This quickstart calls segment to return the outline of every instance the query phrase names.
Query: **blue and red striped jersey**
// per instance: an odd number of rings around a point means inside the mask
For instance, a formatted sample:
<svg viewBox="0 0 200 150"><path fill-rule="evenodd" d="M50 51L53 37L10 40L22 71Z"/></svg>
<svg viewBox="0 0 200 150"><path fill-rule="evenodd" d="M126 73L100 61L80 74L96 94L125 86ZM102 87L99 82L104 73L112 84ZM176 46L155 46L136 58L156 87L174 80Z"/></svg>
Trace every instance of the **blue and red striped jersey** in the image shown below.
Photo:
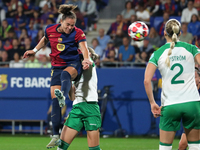
<svg viewBox="0 0 200 150"><path fill-rule="evenodd" d="M67 64L75 61L79 61L79 59L78 44L83 41L86 41L86 38L84 32L80 29L76 27L74 27L74 28L70 34L62 33L58 32L57 29L62 24L51 24L53 25L48 25L45 30L45 37L49 40L51 48L51 52L50 56L51 58L51 62L52 66L63 66L67 65Z"/></svg>

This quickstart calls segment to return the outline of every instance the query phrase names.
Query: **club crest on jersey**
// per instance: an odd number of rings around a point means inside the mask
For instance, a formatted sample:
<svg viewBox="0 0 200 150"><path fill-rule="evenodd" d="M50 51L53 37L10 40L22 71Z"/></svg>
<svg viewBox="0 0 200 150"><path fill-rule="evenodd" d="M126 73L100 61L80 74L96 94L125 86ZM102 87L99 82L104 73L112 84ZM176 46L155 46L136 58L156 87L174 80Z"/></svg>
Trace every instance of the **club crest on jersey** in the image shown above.
<svg viewBox="0 0 200 150"><path fill-rule="evenodd" d="M65 45L60 43L58 43L57 46L57 48L59 51L63 51L65 49Z"/></svg>
<svg viewBox="0 0 200 150"><path fill-rule="evenodd" d="M6 89L8 85L7 76L6 74L0 74L0 91L2 91Z"/></svg>
<svg viewBox="0 0 200 150"><path fill-rule="evenodd" d="M58 38L58 42L62 42L62 38Z"/></svg>
<svg viewBox="0 0 200 150"><path fill-rule="evenodd" d="M84 37L86 35L84 33L80 36Z"/></svg>

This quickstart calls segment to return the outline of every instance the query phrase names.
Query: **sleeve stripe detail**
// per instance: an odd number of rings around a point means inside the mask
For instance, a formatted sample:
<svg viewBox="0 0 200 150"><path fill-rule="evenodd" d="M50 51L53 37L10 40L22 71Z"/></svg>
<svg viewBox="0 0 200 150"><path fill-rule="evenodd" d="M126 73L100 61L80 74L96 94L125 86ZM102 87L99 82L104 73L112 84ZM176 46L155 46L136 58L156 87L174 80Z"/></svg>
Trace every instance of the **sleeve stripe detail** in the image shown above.
<svg viewBox="0 0 200 150"><path fill-rule="evenodd" d="M200 52L199 52L195 54L194 57L198 54L200 54Z"/></svg>
<svg viewBox="0 0 200 150"><path fill-rule="evenodd" d="M86 41L86 39L81 39L83 40L78 41L78 43L83 42L81 41Z"/></svg>
<svg viewBox="0 0 200 150"><path fill-rule="evenodd" d="M151 63L155 65L157 68L158 65L153 62L149 61L149 63Z"/></svg>

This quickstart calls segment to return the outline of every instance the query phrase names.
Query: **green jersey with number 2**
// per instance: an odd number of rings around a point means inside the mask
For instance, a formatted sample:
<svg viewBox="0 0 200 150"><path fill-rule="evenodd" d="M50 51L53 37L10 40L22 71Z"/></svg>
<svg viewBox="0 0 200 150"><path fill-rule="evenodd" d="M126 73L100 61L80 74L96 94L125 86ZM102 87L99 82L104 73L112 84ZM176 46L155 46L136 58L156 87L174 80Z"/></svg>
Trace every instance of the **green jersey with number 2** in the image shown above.
<svg viewBox="0 0 200 150"><path fill-rule="evenodd" d="M161 47L156 51L153 53L149 61L149 63L151 63L158 67L162 77L162 86L161 101L161 105L164 106L175 104L188 102L195 101L199 101L200 99L198 91L196 87L195 80L195 63L194 58L200 51L196 46L183 42L177 41L171 55L169 56L170 60L170 67L168 67L165 63L170 47L170 43L167 43Z"/></svg>

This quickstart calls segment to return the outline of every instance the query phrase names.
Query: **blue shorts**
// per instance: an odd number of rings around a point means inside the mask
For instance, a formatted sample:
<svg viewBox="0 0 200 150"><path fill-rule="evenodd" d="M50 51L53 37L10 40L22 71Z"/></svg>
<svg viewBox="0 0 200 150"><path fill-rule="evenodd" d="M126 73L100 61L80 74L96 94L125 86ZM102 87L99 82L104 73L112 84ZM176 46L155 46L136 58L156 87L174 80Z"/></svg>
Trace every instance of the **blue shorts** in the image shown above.
<svg viewBox="0 0 200 150"><path fill-rule="evenodd" d="M54 65L51 70L51 86L57 85L61 85L61 74L64 69L68 67L73 67L77 70L78 74L76 78L73 80L75 81L79 79L80 79L83 69L82 71L82 66L81 61L76 61L78 62L72 62L65 66L56 67Z"/></svg>

